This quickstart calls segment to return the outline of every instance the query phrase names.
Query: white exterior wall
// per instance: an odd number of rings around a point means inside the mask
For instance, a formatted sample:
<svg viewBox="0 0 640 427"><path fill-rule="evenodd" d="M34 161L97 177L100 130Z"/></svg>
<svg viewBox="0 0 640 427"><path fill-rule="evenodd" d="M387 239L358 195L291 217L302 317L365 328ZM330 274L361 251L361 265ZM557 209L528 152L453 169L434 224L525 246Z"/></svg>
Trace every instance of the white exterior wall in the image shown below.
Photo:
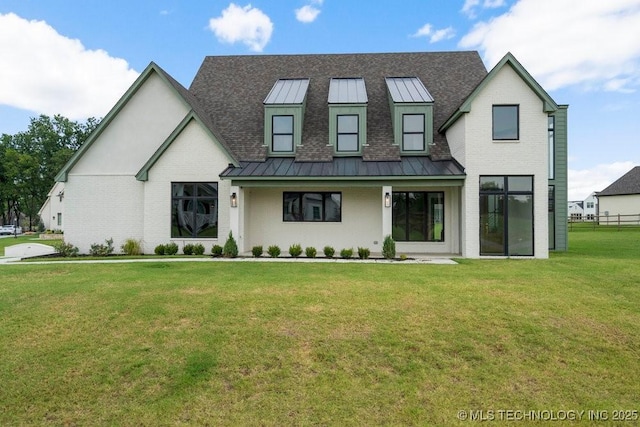
<svg viewBox="0 0 640 427"><path fill-rule="evenodd" d="M203 243L208 254L214 244L224 245L229 232L230 182L220 180L219 175L228 165L230 161L222 149L194 119L172 143L149 171L148 180L144 184L144 253L152 253L157 245L173 241L181 248L188 243ZM171 182L218 182L218 238L194 239L171 239ZM239 247L241 236L234 235Z"/></svg>
<svg viewBox="0 0 640 427"><path fill-rule="evenodd" d="M64 213L64 195L62 202L58 194L64 191L64 183L58 181L52 188L48 194L46 202L43 205L39 212L40 219L44 225L45 229L52 230L59 230L64 231L65 214ZM58 216L61 215L61 224L58 226Z"/></svg>
<svg viewBox="0 0 640 427"><path fill-rule="evenodd" d="M278 245L283 252L287 252L290 245L298 243L303 247L314 246L320 255L326 245L333 246L337 256L342 248L353 248L355 253L358 247L367 247L373 252L381 252L383 240L382 231L382 216L383 202L380 188L307 188L291 187L274 189L260 188L244 188L244 195L246 202L246 248L261 245L266 249L271 245ZM287 191L302 191L306 192L321 191L342 191L342 222L283 222L283 193Z"/></svg>
<svg viewBox="0 0 640 427"><path fill-rule="evenodd" d="M176 127L189 111L187 107L157 74L152 73L103 131L99 137L84 154L70 172L75 175L135 175Z"/></svg>
<svg viewBox="0 0 640 427"><path fill-rule="evenodd" d="M129 238L144 240L143 220L144 216L144 184L134 177L153 154L162 144L189 111L186 106L173 91L157 74L152 73L116 115L69 172L65 188L65 241L78 247L81 253L87 253L92 243L104 244L105 239L113 238L117 253L122 243Z"/></svg>
<svg viewBox="0 0 640 427"><path fill-rule="evenodd" d="M464 128L464 137L460 136L460 129L455 124L447 134L447 139L456 148L461 138L465 141L463 165L467 174L464 188L462 192L462 211L465 215L462 236L462 255L466 257L479 257L479 176L484 175L534 175L534 243L535 257L548 258L548 167L547 114L543 112L543 103L509 65L503 67L473 101L471 111L465 115ZM498 104L519 104L519 140L494 142L492 136L492 106Z"/></svg>
<svg viewBox="0 0 640 427"><path fill-rule="evenodd" d="M136 181L135 177L127 175L111 176L70 176L65 185L65 241L78 247L81 253L88 253L92 244L105 244L105 240L113 237L115 252L119 252L120 246L127 238L142 239L143 221L143 183Z"/></svg>
<svg viewBox="0 0 640 427"><path fill-rule="evenodd" d="M609 225L618 225L618 215L620 215L620 224L640 224L640 194L634 195L601 196L599 196L599 206L600 224ZM622 215L632 215L626 217ZM608 217L606 214L608 211Z"/></svg>

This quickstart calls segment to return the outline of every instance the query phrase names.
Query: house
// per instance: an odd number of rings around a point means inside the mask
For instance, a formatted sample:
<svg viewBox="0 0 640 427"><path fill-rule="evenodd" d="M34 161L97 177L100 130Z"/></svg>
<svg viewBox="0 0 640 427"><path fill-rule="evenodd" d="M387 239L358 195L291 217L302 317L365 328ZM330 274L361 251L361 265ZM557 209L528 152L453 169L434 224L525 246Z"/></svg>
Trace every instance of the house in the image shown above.
<svg viewBox="0 0 640 427"><path fill-rule="evenodd" d="M40 209L38 214L46 230L57 230L64 231L64 224L63 220L64 208L64 182L56 182L50 190L44 203Z"/></svg>
<svg viewBox="0 0 640 427"><path fill-rule="evenodd" d="M596 193L599 203L599 218L600 224L610 225L635 224L640 224L640 166L636 166L624 175L600 192Z"/></svg>
<svg viewBox="0 0 640 427"><path fill-rule="evenodd" d="M242 253L257 245L278 245L285 250L293 243L320 248L329 245L337 249L363 247L379 253L386 235L393 235L399 253L452 254L465 257L498 256L548 257L549 249L564 250L567 246L566 106L558 105L509 53L489 73L477 52L226 56L207 56L188 90L154 63L150 64L56 177L65 187L65 239L86 253L91 245L113 237L116 248L128 237L142 240L146 254L162 243L222 245L231 231Z"/></svg>
<svg viewBox="0 0 640 427"><path fill-rule="evenodd" d="M598 210L598 200L595 191L583 200L575 201L568 201L568 213L570 221L593 221L596 219Z"/></svg>
<svg viewBox="0 0 640 427"><path fill-rule="evenodd" d="M583 221L584 205L584 201L568 201L568 213L570 221Z"/></svg>

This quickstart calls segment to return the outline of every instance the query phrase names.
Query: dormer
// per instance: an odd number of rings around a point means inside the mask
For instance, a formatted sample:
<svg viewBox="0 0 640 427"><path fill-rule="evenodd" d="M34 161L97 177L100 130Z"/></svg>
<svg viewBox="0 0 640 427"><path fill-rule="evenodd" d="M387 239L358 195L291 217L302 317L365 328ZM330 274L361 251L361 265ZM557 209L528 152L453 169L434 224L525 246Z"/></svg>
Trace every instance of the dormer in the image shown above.
<svg viewBox="0 0 640 427"><path fill-rule="evenodd" d="M401 155L424 155L429 154L429 148L433 143L433 108L434 100L420 79L416 77L385 77L387 87L394 134L394 144L399 146Z"/></svg>
<svg viewBox="0 0 640 427"><path fill-rule="evenodd" d="M361 156L363 148L366 144L367 108L368 101L364 78L332 78L330 81L328 98L329 114L329 143L334 149L334 156Z"/></svg>
<svg viewBox="0 0 640 427"><path fill-rule="evenodd" d="M302 145L302 126L306 101L306 96L309 83L309 79L278 79L264 101L264 141L270 156L295 156L296 147Z"/></svg>

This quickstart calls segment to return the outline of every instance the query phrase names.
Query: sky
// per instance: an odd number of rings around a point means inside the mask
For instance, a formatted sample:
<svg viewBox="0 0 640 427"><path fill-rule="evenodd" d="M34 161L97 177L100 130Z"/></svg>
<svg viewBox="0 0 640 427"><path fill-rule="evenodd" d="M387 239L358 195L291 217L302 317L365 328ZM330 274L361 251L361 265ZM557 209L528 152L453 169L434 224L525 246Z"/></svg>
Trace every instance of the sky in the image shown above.
<svg viewBox="0 0 640 427"><path fill-rule="evenodd" d="M600 191L640 162L640 0L259 0L245 1L191 0L0 0L0 133L14 134L26 130L32 117L59 114L79 122L91 117L102 118L152 60L188 88L205 56L224 55L406 52L476 50L489 70L510 51L559 104L569 104L569 200L582 200L595 191Z"/></svg>

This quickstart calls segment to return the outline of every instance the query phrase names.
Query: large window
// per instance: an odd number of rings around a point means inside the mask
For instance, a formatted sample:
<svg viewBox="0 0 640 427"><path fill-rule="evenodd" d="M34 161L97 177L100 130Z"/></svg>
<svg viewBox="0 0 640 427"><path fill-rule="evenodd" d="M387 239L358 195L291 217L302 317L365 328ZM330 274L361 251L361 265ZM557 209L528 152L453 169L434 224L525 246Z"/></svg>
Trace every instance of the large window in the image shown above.
<svg viewBox="0 0 640 427"><path fill-rule="evenodd" d="M493 140L519 140L519 105L493 105Z"/></svg>
<svg viewBox="0 0 640 427"><path fill-rule="evenodd" d="M218 234L218 183L172 183L171 238L216 238Z"/></svg>
<svg viewBox="0 0 640 427"><path fill-rule="evenodd" d="M272 152L294 152L294 121L292 115L274 115L272 118Z"/></svg>
<svg viewBox="0 0 640 427"><path fill-rule="evenodd" d="M533 256L534 252L533 207L533 176L482 176L480 180L480 255Z"/></svg>
<svg viewBox="0 0 640 427"><path fill-rule="evenodd" d="M359 122L358 124L359 119L358 115L337 115L337 146L336 148L338 152L359 152Z"/></svg>
<svg viewBox="0 0 640 427"><path fill-rule="evenodd" d="M393 202L392 221L393 225L392 234L393 239L397 241L418 241L439 242L444 241L444 192L393 192Z"/></svg>
<svg viewBox="0 0 640 427"><path fill-rule="evenodd" d="M319 192L285 192L283 195L283 221L292 222L308 221L311 222L341 222L341 193Z"/></svg>
<svg viewBox="0 0 640 427"><path fill-rule="evenodd" d="M403 130L402 151L425 151L425 116L422 114L403 114Z"/></svg>

